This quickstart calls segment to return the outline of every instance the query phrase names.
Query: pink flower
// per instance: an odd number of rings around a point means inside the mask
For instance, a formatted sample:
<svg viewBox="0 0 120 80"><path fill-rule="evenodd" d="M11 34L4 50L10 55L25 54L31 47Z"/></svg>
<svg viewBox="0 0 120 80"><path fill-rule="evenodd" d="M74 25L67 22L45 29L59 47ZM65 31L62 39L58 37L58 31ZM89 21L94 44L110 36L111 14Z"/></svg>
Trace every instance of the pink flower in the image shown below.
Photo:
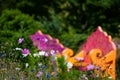
<svg viewBox="0 0 120 80"><path fill-rule="evenodd" d="M77 57L77 58L74 59L78 61L83 61L85 59L81 57Z"/></svg>
<svg viewBox="0 0 120 80"><path fill-rule="evenodd" d="M38 72L39 73L35 76L39 77L42 76L43 72L42 71Z"/></svg>
<svg viewBox="0 0 120 80"><path fill-rule="evenodd" d="M24 40L24 38L19 38L18 43L19 44L21 44Z"/></svg>
<svg viewBox="0 0 120 80"><path fill-rule="evenodd" d="M90 64L85 68L89 71L90 70L92 70L96 67L94 65Z"/></svg>
<svg viewBox="0 0 120 80"><path fill-rule="evenodd" d="M23 56L26 57L30 52L28 49L22 49Z"/></svg>
<svg viewBox="0 0 120 80"><path fill-rule="evenodd" d="M94 74L90 74L90 77L93 78L94 78Z"/></svg>

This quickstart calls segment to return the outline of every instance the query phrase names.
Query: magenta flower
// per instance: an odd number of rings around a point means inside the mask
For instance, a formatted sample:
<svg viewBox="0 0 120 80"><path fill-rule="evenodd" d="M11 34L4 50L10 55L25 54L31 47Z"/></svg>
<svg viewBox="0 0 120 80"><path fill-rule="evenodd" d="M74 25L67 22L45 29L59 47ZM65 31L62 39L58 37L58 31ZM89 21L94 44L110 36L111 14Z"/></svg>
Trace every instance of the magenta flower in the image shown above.
<svg viewBox="0 0 120 80"><path fill-rule="evenodd" d="M30 38L33 42L33 46L34 45L38 47L38 50L40 50L48 52L50 55L50 51L53 50L56 52L54 53L59 53L57 52L61 53L62 53L62 52L64 49L64 47L60 44L58 40L54 38L51 38L49 35L43 34L39 31L36 32L36 33L30 36Z"/></svg>
<svg viewBox="0 0 120 80"><path fill-rule="evenodd" d="M80 66L77 68L81 71L85 71L86 69L86 67Z"/></svg>
<svg viewBox="0 0 120 80"><path fill-rule="evenodd" d="M94 78L94 74L90 74L90 77L93 78Z"/></svg>
<svg viewBox="0 0 120 80"><path fill-rule="evenodd" d="M21 44L24 40L24 38L19 38L18 40L18 44Z"/></svg>
<svg viewBox="0 0 120 80"><path fill-rule="evenodd" d="M96 67L94 65L90 64L85 68L89 71L90 70L92 70Z"/></svg>
<svg viewBox="0 0 120 80"><path fill-rule="evenodd" d="M22 53L24 54L21 54L25 57L31 52L27 49L22 49Z"/></svg>

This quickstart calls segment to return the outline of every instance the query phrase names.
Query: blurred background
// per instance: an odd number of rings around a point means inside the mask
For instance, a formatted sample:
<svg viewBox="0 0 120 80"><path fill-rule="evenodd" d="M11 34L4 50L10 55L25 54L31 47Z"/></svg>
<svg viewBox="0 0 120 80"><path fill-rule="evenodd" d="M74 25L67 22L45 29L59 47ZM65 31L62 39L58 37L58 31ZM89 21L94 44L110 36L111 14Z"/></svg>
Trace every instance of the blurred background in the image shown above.
<svg viewBox="0 0 120 80"><path fill-rule="evenodd" d="M4 42L8 41L13 42L17 39L21 37L24 37L29 38L29 35L34 33L38 30L41 30L43 33L48 34L55 38L58 38L63 45L72 49L76 52L85 41L90 34L99 26L102 26L103 30L105 31L115 39L120 37L120 0L73 0L0 0L0 43L2 46Z"/></svg>

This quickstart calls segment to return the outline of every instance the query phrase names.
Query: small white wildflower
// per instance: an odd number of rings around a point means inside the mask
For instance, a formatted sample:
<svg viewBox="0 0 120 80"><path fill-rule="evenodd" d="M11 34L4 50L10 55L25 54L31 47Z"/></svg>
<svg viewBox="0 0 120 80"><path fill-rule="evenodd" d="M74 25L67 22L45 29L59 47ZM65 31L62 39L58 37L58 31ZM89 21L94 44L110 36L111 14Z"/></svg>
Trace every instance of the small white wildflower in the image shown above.
<svg viewBox="0 0 120 80"><path fill-rule="evenodd" d="M15 48L15 50L22 50L22 48Z"/></svg>
<svg viewBox="0 0 120 80"><path fill-rule="evenodd" d="M73 65L70 61L69 63L68 61L67 66L69 69L73 67Z"/></svg>
<svg viewBox="0 0 120 80"><path fill-rule="evenodd" d="M59 57L55 56L55 60L57 60L57 58Z"/></svg>
<svg viewBox="0 0 120 80"><path fill-rule="evenodd" d="M109 76L108 79L112 80L112 78L113 77Z"/></svg>
<svg viewBox="0 0 120 80"><path fill-rule="evenodd" d="M27 63L26 62L25 67L28 68L29 64Z"/></svg>
<svg viewBox="0 0 120 80"><path fill-rule="evenodd" d="M39 54L40 56L44 56L45 55L45 51L40 51Z"/></svg>
<svg viewBox="0 0 120 80"><path fill-rule="evenodd" d="M38 66L42 66L42 63L39 63Z"/></svg>
<svg viewBox="0 0 120 80"><path fill-rule="evenodd" d="M83 74L80 78L80 80L82 79L83 80L88 80L88 77L87 79L86 74Z"/></svg>
<svg viewBox="0 0 120 80"><path fill-rule="evenodd" d="M83 77L86 77L86 74L83 74Z"/></svg>
<svg viewBox="0 0 120 80"><path fill-rule="evenodd" d="M38 53L34 53L33 56L35 57L39 57L39 54Z"/></svg>
<svg viewBox="0 0 120 80"><path fill-rule="evenodd" d="M53 54L56 52L53 50L51 50L50 53Z"/></svg>
<svg viewBox="0 0 120 80"><path fill-rule="evenodd" d="M96 77L99 77L101 75L97 74Z"/></svg>
<svg viewBox="0 0 120 80"><path fill-rule="evenodd" d="M19 71L21 69L19 68L15 68L15 70Z"/></svg>

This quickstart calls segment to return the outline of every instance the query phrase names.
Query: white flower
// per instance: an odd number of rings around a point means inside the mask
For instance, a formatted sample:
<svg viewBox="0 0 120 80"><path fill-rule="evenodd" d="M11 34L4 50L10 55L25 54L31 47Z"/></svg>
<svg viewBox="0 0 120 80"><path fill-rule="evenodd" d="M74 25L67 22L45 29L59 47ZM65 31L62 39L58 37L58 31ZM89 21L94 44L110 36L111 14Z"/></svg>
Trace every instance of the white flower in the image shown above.
<svg viewBox="0 0 120 80"><path fill-rule="evenodd" d="M21 69L19 68L15 68L15 70L19 71Z"/></svg>
<svg viewBox="0 0 120 80"><path fill-rule="evenodd" d="M42 66L42 63L39 63L38 66Z"/></svg>
<svg viewBox="0 0 120 80"><path fill-rule="evenodd" d="M55 54L55 51L53 50L50 51L51 54Z"/></svg>
<svg viewBox="0 0 120 80"><path fill-rule="evenodd" d="M15 50L22 50L22 48L15 48Z"/></svg>
<svg viewBox="0 0 120 80"><path fill-rule="evenodd" d="M34 53L33 56L35 57L39 57L39 54L38 53Z"/></svg>
<svg viewBox="0 0 120 80"><path fill-rule="evenodd" d="M73 66L74 65L70 62L68 62L67 65L68 68L72 68Z"/></svg>
<svg viewBox="0 0 120 80"><path fill-rule="evenodd" d="M27 63L26 62L25 67L28 68L29 64Z"/></svg>
<svg viewBox="0 0 120 80"><path fill-rule="evenodd" d="M108 79L112 80L112 78L113 77L109 76Z"/></svg>
<svg viewBox="0 0 120 80"><path fill-rule="evenodd" d="M39 56L44 56L46 52L44 51L40 51L39 54Z"/></svg>

